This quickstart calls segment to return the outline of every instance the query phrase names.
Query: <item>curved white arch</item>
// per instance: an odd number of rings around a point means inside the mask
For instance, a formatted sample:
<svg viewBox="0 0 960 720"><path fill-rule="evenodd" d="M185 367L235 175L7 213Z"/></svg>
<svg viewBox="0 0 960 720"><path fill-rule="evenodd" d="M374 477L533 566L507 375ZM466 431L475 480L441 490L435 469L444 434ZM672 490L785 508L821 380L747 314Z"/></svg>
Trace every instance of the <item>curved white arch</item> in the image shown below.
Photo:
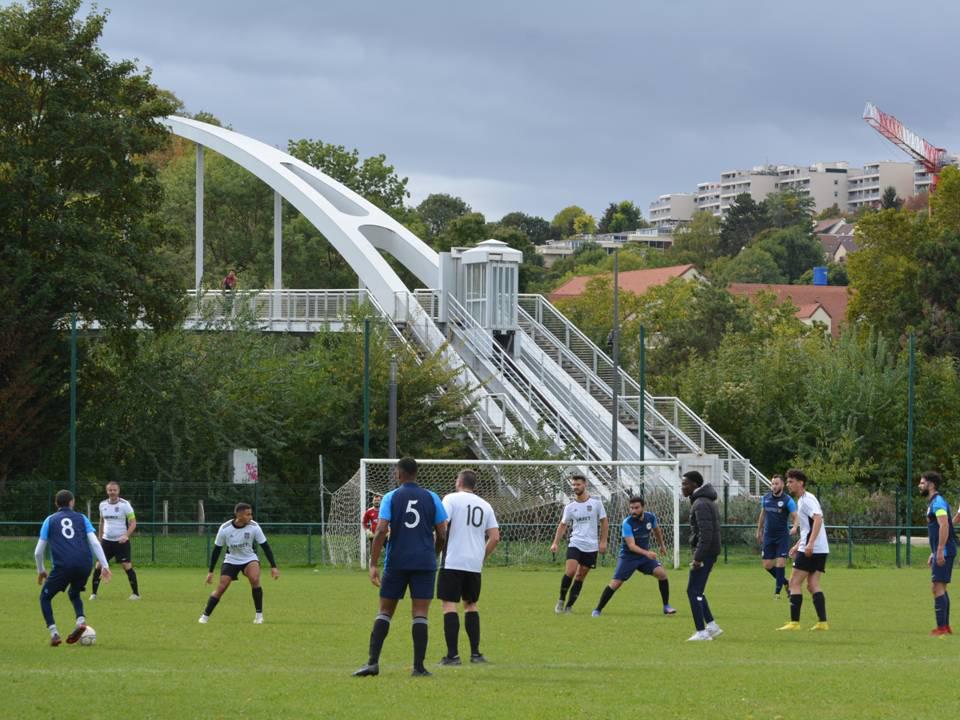
<svg viewBox="0 0 960 720"><path fill-rule="evenodd" d="M300 211L332 244L388 313L394 312L396 293L408 291L406 286L376 248L390 253L430 288L438 282L439 254L382 210L334 179L287 153L256 140L227 129L187 118L168 116L164 121L173 134L215 151L236 163L259 178Z"/></svg>

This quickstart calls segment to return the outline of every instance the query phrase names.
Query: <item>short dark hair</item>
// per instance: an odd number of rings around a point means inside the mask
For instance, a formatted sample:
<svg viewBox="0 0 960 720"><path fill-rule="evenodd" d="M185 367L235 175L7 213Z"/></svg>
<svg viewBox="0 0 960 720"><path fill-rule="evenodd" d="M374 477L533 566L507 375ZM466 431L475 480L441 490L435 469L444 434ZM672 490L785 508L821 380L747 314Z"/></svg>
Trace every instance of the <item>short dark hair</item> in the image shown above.
<svg viewBox="0 0 960 720"><path fill-rule="evenodd" d="M928 470L921 474L921 479L926 481L929 484L934 484L937 488L939 490L943 482L941 474L939 472L932 470Z"/></svg>
<svg viewBox="0 0 960 720"><path fill-rule="evenodd" d="M787 469L786 476L789 480L790 479L800 480L805 485L808 479L804 472L802 470L795 468Z"/></svg>
<svg viewBox="0 0 960 720"><path fill-rule="evenodd" d="M628 504L640 503L640 504L645 506L645 502L643 497L635 495L635 496L630 497Z"/></svg>
<svg viewBox="0 0 960 720"><path fill-rule="evenodd" d="M59 491L58 491L55 497L55 503L58 508L64 508L69 507L70 502L74 500L74 496L71 491L64 489Z"/></svg>
<svg viewBox="0 0 960 720"><path fill-rule="evenodd" d="M412 478L417 476L418 469L418 465L415 459L411 457L403 457L398 461L397 466L398 469L407 476Z"/></svg>
<svg viewBox="0 0 960 720"><path fill-rule="evenodd" d="M699 487L703 485L704 481L703 477L700 472L695 470L691 470L683 474L683 478L688 480L694 484Z"/></svg>
<svg viewBox="0 0 960 720"><path fill-rule="evenodd" d="M462 469L458 474L461 484L468 489L475 489L477 480L477 476L475 471L471 469Z"/></svg>
<svg viewBox="0 0 960 720"><path fill-rule="evenodd" d="M119 489L120 486L118 482L114 480L111 480L106 483L104 487L107 487L111 485L115 485Z"/></svg>
<svg viewBox="0 0 960 720"><path fill-rule="evenodd" d="M779 473L776 473L771 476L771 481L778 478L782 480L783 480L783 476Z"/></svg>
<svg viewBox="0 0 960 720"><path fill-rule="evenodd" d="M234 514L235 516L244 511L248 510L252 510L252 506L248 503L244 502L238 502L234 508Z"/></svg>
<svg viewBox="0 0 960 720"><path fill-rule="evenodd" d="M585 483L587 482L586 476L581 473L577 472L571 474L570 477L571 481L575 480L579 480Z"/></svg>

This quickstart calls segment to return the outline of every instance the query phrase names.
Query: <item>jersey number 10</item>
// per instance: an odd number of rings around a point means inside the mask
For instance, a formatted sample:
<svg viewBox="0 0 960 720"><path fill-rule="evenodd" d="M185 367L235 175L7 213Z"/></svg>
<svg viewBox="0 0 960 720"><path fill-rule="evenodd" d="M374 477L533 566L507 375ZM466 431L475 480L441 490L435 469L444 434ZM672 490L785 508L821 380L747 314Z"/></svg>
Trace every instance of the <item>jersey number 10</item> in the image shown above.
<svg viewBox="0 0 960 720"><path fill-rule="evenodd" d="M467 506L466 521L467 524L474 527L481 527L483 524L484 512L482 507L469 505Z"/></svg>

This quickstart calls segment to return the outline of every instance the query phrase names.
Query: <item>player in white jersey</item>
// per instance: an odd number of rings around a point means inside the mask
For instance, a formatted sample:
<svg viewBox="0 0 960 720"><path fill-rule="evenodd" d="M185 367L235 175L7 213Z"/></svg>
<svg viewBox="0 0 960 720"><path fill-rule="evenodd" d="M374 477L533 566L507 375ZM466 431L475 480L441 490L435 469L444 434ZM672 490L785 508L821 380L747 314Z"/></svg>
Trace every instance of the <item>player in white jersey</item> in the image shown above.
<svg viewBox="0 0 960 720"><path fill-rule="evenodd" d="M460 471L456 479L456 492L446 495L442 502L449 517L446 543L437 580L437 596L442 602L447 655L441 659L440 665L461 665L458 649L458 638L460 626L457 604L462 600L464 608L464 626L471 645L471 663L487 662L479 649L480 631L478 604L481 587L481 572L484 563L499 543L500 533L495 514L489 503L475 493L477 480L475 470L465 469Z"/></svg>
<svg viewBox="0 0 960 720"><path fill-rule="evenodd" d="M205 625L224 592L241 573L246 576L250 583L255 610L254 624L263 624L263 591L260 585L260 564L256 549L257 544L261 547L271 567L271 575L275 580L279 578L279 571L271 549L261 528L252 518L252 507L246 503L236 503L233 519L222 524L218 531L210 561L206 583L211 585L214 575L214 568L224 547L228 549L221 569L220 582L209 598L205 609L198 622Z"/></svg>
<svg viewBox="0 0 960 720"><path fill-rule="evenodd" d="M130 539L137 528L135 514L131 504L120 496L120 488L118 482L110 481L105 487L108 498L99 504L99 519L98 536L108 561L115 559L122 564L128 578L132 593L129 597L130 600L140 600L137 574L132 565L132 556ZM101 578L101 566L98 561L95 566L92 581L92 593L89 599L96 600Z"/></svg>
<svg viewBox="0 0 960 720"><path fill-rule="evenodd" d="M820 577L824 573L829 550L823 513L818 499L806 490L807 477L802 470L791 469L786 472L788 490L797 500L797 521L800 527L800 538L788 553L794 559L793 568L789 582L791 620L779 629L788 631L800 629L800 618L803 596L803 584L805 579L819 620L810 630L821 631L829 629L825 607L825 597L820 588Z"/></svg>
<svg viewBox="0 0 960 720"><path fill-rule="evenodd" d="M588 494L586 478L580 474L572 474L570 483L576 499L565 506L550 552L556 553L560 542L568 527L572 527L566 558L566 563L560 589L560 597L555 608L556 613L570 613L573 605L580 593L584 580L590 569L596 567L598 553L605 553L608 539L608 522L605 510L601 502Z"/></svg>

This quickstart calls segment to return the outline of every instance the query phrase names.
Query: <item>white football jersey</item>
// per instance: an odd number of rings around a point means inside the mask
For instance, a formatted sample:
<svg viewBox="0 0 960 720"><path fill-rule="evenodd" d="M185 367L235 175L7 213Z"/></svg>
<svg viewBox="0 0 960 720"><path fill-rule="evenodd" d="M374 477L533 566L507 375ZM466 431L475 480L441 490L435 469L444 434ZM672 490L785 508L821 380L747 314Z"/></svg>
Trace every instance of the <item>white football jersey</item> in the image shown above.
<svg viewBox="0 0 960 720"><path fill-rule="evenodd" d="M447 541L441 568L480 573L482 569L485 556L486 534L487 530L499 527L492 507L488 502L474 493L461 491L446 495L441 501L449 517Z"/></svg>
<svg viewBox="0 0 960 720"><path fill-rule="evenodd" d="M103 539L116 541L127 532L127 521L135 519L134 511L130 503L120 497L116 503L111 503L106 499L99 504L99 514L103 522Z"/></svg>
<svg viewBox="0 0 960 720"><path fill-rule="evenodd" d="M813 550L814 554L824 554L829 553L829 548L826 530L826 525L821 507L817 498L809 492L804 492L797 502L797 511L800 530L800 543L798 547L798 552L804 552L808 538L813 526L813 519L815 515L820 515L822 519L822 527L814 541Z"/></svg>
<svg viewBox="0 0 960 720"><path fill-rule="evenodd" d="M230 564L243 565L258 559L254 543L262 544L267 541L261 528L255 521L251 521L242 527L236 527L232 520L224 523L219 528L215 541L215 545L227 548L225 562Z"/></svg>
<svg viewBox="0 0 960 720"><path fill-rule="evenodd" d="M571 528L569 545L585 552L597 552L599 548L599 521L606 517L605 509L600 501L593 497L589 497L585 502L573 501L564 508L562 522Z"/></svg>

